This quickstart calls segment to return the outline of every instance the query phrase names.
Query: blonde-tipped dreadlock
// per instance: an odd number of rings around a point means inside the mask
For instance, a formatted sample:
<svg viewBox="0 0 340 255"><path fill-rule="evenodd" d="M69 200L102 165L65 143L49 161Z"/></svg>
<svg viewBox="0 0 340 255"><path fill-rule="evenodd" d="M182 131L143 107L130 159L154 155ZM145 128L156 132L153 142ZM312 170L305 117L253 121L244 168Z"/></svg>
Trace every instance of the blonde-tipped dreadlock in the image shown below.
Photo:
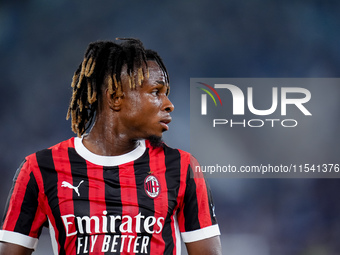
<svg viewBox="0 0 340 255"><path fill-rule="evenodd" d="M71 86L73 90L71 101L68 109L67 118L72 120L71 126L73 131L80 137L91 125L100 99L102 86L107 83L108 89L110 94L122 95L122 91L121 74L123 66L127 65L128 80L131 89L135 89L136 85L141 86L145 78L149 76L149 72L147 66L147 60L155 60L166 75L167 82L169 83L168 73L159 55L154 51L145 49L141 41L137 39L125 38L121 44L109 41L101 41L90 44L87 49L83 60L74 74Z"/></svg>

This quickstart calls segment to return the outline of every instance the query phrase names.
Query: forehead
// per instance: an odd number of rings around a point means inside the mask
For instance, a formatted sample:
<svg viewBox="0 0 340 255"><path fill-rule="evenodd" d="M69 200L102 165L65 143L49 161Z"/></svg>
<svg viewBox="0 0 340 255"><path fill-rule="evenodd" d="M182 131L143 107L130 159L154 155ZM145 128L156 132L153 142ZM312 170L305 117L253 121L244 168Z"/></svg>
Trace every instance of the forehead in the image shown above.
<svg viewBox="0 0 340 255"><path fill-rule="evenodd" d="M144 72L144 79L141 86L136 85L137 90L139 89L138 87L144 88L146 87L160 84L169 87L167 74L165 72L159 65L156 61L152 60L147 60L147 65L148 69L143 68ZM121 75L121 79L123 87L128 88L127 84L130 84L129 79L130 78L127 72L127 67L128 66L124 65ZM135 70L133 76L136 83L139 74L137 70Z"/></svg>
<svg viewBox="0 0 340 255"><path fill-rule="evenodd" d="M156 61L148 60L150 61L147 61L148 66L148 70L149 76L144 78L146 78L146 81L154 82L158 81L162 83L167 86L169 86L167 79L167 75L166 74L161 68Z"/></svg>

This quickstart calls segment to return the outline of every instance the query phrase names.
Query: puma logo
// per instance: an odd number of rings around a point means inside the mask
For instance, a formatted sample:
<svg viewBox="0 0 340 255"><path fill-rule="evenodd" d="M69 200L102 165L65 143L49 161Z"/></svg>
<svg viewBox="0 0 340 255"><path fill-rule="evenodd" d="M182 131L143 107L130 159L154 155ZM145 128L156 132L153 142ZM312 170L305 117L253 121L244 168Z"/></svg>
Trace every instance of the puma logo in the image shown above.
<svg viewBox="0 0 340 255"><path fill-rule="evenodd" d="M79 197L80 195L79 191L78 189L80 185L85 181L81 180L77 187L75 187L66 181L63 181L61 187L66 187L72 189L76 192Z"/></svg>

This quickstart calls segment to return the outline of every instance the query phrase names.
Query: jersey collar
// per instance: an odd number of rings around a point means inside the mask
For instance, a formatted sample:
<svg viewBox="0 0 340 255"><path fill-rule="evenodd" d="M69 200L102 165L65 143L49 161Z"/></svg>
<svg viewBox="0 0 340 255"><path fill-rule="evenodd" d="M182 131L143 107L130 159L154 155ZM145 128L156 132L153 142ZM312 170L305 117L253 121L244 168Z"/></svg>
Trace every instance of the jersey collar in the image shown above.
<svg viewBox="0 0 340 255"><path fill-rule="evenodd" d="M83 138L75 137L74 142L75 149L78 154L86 160L94 164L102 166L116 166L130 162L131 162L137 159L143 155L146 149L145 140L140 140L138 145L135 149L128 153L122 155L116 156L103 156L95 154L88 150L84 145L82 141Z"/></svg>

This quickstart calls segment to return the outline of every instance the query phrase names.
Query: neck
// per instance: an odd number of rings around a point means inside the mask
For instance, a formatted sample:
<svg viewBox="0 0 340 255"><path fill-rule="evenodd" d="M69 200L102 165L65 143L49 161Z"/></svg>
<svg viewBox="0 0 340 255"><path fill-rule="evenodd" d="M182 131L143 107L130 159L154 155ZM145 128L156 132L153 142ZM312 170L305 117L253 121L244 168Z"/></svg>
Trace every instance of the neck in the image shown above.
<svg viewBox="0 0 340 255"><path fill-rule="evenodd" d="M85 147L93 153L98 155L107 156L116 156L125 154L135 149L138 145L138 140L132 140L125 135L117 132L113 131L112 127L105 125L100 125L100 123L96 122L91 130L88 134L84 136L83 143Z"/></svg>

